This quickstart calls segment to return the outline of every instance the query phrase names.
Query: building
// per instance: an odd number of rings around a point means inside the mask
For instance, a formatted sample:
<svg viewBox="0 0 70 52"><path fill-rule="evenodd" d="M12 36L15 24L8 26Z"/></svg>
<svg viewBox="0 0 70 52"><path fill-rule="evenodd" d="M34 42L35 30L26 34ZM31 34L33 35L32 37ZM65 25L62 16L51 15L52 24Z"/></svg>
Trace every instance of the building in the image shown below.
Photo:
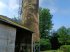
<svg viewBox="0 0 70 52"><path fill-rule="evenodd" d="M32 52L32 33L34 33L27 28L23 26L22 26L15 22L5 16L0 15L0 52Z"/></svg>

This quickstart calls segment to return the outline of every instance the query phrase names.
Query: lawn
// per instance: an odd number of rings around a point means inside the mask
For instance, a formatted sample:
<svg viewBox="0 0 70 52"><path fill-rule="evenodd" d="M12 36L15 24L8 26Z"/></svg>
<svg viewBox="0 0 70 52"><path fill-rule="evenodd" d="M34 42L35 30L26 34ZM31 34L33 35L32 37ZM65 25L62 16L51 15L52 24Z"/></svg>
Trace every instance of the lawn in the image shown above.
<svg viewBox="0 0 70 52"><path fill-rule="evenodd" d="M61 50L49 50L47 51L40 51L43 52L64 52Z"/></svg>

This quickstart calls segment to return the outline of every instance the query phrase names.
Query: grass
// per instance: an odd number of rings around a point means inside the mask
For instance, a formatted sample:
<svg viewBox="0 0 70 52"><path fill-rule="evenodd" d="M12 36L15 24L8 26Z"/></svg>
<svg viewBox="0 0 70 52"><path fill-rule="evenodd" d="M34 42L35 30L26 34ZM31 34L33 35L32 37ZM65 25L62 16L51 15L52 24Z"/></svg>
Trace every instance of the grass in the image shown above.
<svg viewBox="0 0 70 52"><path fill-rule="evenodd" d="M46 51L40 51L43 52L64 52L61 50L48 50Z"/></svg>

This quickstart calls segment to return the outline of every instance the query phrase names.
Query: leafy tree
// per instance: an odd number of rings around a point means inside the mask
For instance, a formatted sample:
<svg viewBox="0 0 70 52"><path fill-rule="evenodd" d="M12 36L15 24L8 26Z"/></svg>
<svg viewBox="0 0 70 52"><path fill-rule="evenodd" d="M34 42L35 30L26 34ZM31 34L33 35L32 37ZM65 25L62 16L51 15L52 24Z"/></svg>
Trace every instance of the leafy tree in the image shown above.
<svg viewBox="0 0 70 52"><path fill-rule="evenodd" d="M69 36L70 34L70 28L67 28L67 32Z"/></svg>
<svg viewBox="0 0 70 52"><path fill-rule="evenodd" d="M41 38L40 41L40 50L42 51L46 50L50 50L51 48L51 44L49 39L47 39Z"/></svg>
<svg viewBox="0 0 70 52"><path fill-rule="evenodd" d="M67 44L70 44L70 28L67 28L67 32L68 36L67 40Z"/></svg>
<svg viewBox="0 0 70 52"><path fill-rule="evenodd" d="M56 31L53 31L50 39L51 47L51 49L55 50L59 48L60 46L58 39L58 36Z"/></svg>
<svg viewBox="0 0 70 52"><path fill-rule="evenodd" d="M43 52L43 50L47 50L51 49L51 44L49 38L50 38L49 33L50 35L50 31L52 28L52 24L53 26L52 22L51 18L52 20L52 15L50 14L50 10L45 8L40 8L39 11L39 26L41 38L40 43L40 48Z"/></svg>
<svg viewBox="0 0 70 52"><path fill-rule="evenodd" d="M70 40L70 35L67 34L69 33L66 27L63 26L57 30L58 36L59 36L58 39L60 43L65 45L66 44L68 43L68 40Z"/></svg>
<svg viewBox="0 0 70 52"><path fill-rule="evenodd" d="M50 32L51 28L52 30L52 24L53 26L52 21L52 15L50 14L50 10L45 8L40 8L39 11L39 24L40 30L41 38L46 38L46 36L48 36Z"/></svg>

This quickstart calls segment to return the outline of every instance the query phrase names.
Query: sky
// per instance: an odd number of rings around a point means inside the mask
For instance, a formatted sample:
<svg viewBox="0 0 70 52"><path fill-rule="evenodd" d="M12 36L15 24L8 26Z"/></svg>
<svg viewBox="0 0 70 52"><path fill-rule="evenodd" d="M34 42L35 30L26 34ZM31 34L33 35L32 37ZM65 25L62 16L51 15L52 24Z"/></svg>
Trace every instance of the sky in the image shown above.
<svg viewBox="0 0 70 52"><path fill-rule="evenodd" d="M19 5L17 0L0 0L0 15L4 15L10 18L17 17L18 17L18 13Z"/></svg>
<svg viewBox="0 0 70 52"><path fill-rule="evenodd" d="M49 8L50 10L50 12L53 16L52 20L53 24L54 24L53 29L57 30L59 27L63 26L70 27L70 0L39 0L39 6L43 8ZM10 18L17 17L18 17L19 1L20 0L0 0L0 15L4 15Z"/></svg>
<svg viewBox="0 0 70 52"><path fill-rule="evenodd" d="M50 9L50 13L53 15L52 20L52 21L54 25L53 24L53 29L56 30L62 26L64 26L68 28L69 26L70 28L70 0L39 0L39 6L43 8L49 8Z"/></svg>

